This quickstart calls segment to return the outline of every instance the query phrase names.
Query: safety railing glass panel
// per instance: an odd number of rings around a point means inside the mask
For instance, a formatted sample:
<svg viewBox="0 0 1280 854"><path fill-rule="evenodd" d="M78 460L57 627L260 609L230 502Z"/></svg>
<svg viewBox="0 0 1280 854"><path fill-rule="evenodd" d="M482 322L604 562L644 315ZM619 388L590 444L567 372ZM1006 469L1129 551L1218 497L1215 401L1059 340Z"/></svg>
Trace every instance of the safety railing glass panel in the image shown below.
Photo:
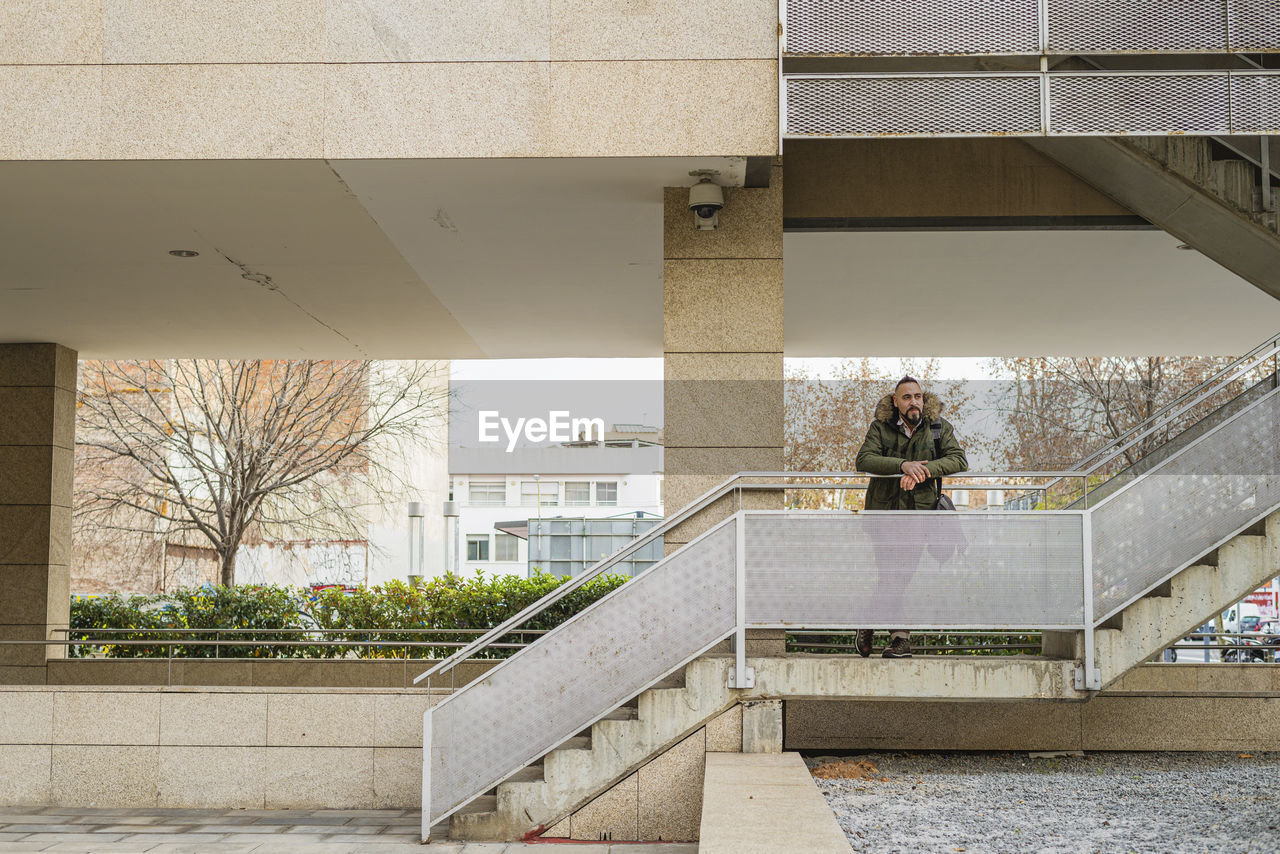
<svg viewBox="0 0 1280 854"><path fill-rule="evenodd" d="M554 629L539 640L431 709L425 738L424 809L429 805L428 827L589 726L607 712L619 706L729 635L736 627L736 519L730 518Z"/></svg>
<svg viewBox="0 0 1280 854"><path fill-rule="evenodd" d="M1280 501L1280 391L1275 389L1186 445L1092 508L1093 572L1096 623L1100 623L1272 511Z"/></svg>
<svg viewBox="0 0 1280 854"><path fill-rule="evenodd" d="M943 513L918 511L858 513L752 512L745 514L746 618L748 625L842 628L881 626L897 628L1082 628L1084 619L1085 565L1082 512Z"/></svg>

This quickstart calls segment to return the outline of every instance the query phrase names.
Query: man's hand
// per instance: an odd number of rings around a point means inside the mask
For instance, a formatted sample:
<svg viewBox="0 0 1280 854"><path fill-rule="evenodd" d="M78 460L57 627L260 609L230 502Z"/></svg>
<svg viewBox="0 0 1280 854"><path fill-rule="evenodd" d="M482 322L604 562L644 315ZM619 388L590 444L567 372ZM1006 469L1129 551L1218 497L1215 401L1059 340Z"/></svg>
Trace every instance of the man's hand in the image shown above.
<svg viewBox="0 0 1280 854"><path fill-rule="evenodd" d="M930 475L927 465L923 462L915 461L904 461L901 466L901 470L908 476L914 479L917 484L929 479Z"/></svg>
<svg viewBox="0 0 1280 854"><path fill-rule="evenodd" d="M900 485L903 490L910 490L929 479L930 475L926 464L918 461L904 461L901 466L904 474L900 481Z"/></svg>

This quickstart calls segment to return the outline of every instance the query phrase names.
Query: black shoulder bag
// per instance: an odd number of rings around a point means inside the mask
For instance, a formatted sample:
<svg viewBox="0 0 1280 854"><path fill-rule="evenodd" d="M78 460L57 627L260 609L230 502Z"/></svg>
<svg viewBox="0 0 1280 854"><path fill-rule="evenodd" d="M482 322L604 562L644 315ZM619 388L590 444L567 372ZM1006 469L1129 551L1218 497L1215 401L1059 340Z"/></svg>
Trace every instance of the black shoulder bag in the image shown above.
<svg viewBox="0 0 1280 854"><path fill-rule="evenodd" d="M942 492L942 477L937 477L936 481L938 498L932 509L952 511L956 509L951 499ZM940 419L931 422L931 431L936 459L941 457L940 439L942 431L942 423Z"/></svg>

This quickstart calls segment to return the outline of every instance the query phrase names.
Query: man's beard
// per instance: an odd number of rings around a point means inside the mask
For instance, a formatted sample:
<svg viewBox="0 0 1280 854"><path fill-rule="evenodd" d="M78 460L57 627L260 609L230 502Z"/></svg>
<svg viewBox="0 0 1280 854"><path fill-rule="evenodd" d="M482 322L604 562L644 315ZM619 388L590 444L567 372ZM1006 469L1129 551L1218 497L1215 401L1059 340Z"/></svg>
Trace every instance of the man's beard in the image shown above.
<svg viewBox="0 0 1280 854"><path fill-rule="evenodd" d="M905 421L913 427L918 425L921 420L921 414L919 410L914 408L901 414Z"/></svg>

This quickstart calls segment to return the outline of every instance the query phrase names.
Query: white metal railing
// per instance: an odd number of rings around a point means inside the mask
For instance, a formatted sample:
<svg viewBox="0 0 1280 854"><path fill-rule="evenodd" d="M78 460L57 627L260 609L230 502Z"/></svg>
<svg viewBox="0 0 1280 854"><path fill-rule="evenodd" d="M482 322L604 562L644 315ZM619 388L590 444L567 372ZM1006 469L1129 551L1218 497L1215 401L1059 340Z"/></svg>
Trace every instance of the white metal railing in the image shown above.
<svg viewBox="0 0 1280 854"><path fill-rule="evenodd" d="M975 72L782 74L780 116L784 139L817 138L1180 135L1280 134L1280 70L1160 71L1044 71Z"/></svg>
<svg viewBox="0 0 1280 854"><path fill-rule="evenodd" d="M733 636L735 655L726 675L730 688L753 688L755 675L745 662L745 632L751 628L848 628L884 625L909 629L1053 629L1085 632L1087 662L1093 657L1089 512L1081 511L939 513L930 511L863 512L740 510L463 688L430 707L424 715L423 834L469 802L723 640ZM1096 669L1078 672L1078 690L1100 688ZM752 482L743 486L778 490L777 482Z"/></svg>
<svg viewBox="0 0 1280 854"><path fill-rule="evenodd" d="M850 56L1033 56L1123 54L1214 54L1280 52L1280 18L1271 0L1193 0L1189 3L1158 0L891 0L780 0L780 16L784 24L784 57Z"/></svg>

